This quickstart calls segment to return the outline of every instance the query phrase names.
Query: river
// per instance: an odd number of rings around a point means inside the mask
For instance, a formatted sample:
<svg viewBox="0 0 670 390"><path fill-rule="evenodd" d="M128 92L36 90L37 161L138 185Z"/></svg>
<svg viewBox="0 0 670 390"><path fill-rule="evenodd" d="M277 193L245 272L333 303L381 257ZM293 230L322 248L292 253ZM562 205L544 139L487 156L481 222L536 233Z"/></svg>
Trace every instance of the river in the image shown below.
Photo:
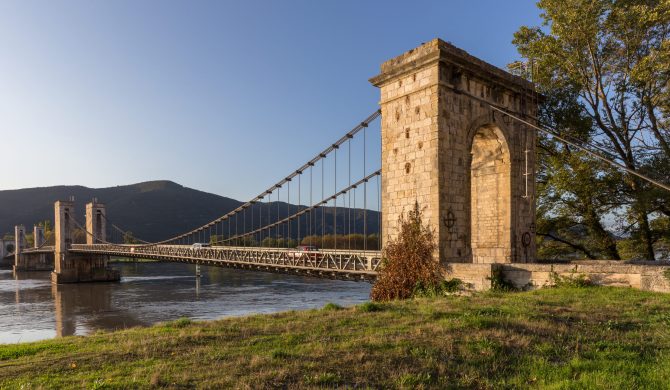
<svg viewBox="0 0 670 390"><path fill-rule="evenodd" d="M27 272L14 275L11 270L0 269L0 343L17 343L71 335L85 335L101 330L112 330L138 326L146 326L183 317L199 320L207 320L230 316L316 308L330 302L346 306L363 302L368 299L371 285L365 282L327 280L291 275L201 266L201 277L195 277L195 265L171 263L114 263L113 267L119 269L122 277L119 283L86 283L66 285L51 285L49 272Z"/></svg>

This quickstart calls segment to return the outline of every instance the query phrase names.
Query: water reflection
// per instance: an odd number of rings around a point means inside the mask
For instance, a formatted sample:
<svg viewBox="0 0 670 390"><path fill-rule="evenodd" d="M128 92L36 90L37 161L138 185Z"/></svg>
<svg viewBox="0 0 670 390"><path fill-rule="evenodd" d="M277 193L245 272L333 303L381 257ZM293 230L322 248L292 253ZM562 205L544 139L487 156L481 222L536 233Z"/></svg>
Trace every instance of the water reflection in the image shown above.
<svg viewBox="0 0 670 390"><path fill-rule="evenodd" d="M116 310L113 305L112 293L113 289L107 284L56 285L52 284L51 289L54 306L54 312L56 336L65 336L79 334L86 334L93 330L100 329L114 329L151 324L136 318L131 310Z"/></svg>
<svg viewBox="0 0 670 390"><path fill-rule="evenodd" d="M22 342L71 335L85 335L100 329L110 330L150 324L186 316L195 319L211 319L232 315L240 315L319 307L328 302L350 305L367 300L371 286L366 283L323 280L297 276L245 271L213 267L201 267L201 277L195 277L195 266L165 263L129 263L115 265L121 272L122 282L66 285L51 285L48 272L14 273L0 269L0 343Z"/></svg>

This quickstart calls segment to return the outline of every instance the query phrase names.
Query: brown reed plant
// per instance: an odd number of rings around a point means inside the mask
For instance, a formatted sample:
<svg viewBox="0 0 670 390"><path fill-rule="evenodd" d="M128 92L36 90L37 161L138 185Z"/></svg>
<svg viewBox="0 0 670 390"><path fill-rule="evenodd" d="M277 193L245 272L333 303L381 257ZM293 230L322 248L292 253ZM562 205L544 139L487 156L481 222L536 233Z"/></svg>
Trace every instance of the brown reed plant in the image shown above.
<svg viewBox="0 0 670 390"><path fill-rule="evenodd" d="M398 219L399 235L394 239L390 240L383 250L383 266L371 291L371 300L376 301L387 301L411 298L416 286L428 286L437 285L442 278L440 264L433 258L436 248L436 244L433 231L422 223L422 212L417 201L413 210L409 211L406 218L403 212Z"/></svg>

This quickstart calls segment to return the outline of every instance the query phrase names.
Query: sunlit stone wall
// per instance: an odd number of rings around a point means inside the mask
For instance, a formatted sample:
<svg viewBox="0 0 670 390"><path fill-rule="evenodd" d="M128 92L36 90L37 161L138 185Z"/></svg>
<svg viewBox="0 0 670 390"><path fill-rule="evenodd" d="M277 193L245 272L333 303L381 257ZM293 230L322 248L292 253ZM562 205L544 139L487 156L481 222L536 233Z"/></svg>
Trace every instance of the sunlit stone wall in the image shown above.
<svg viewBox="0 0 670 390"><path fill-rule="evenodd" d="M502 107L530 122L534 121L538 98L530 83L482 61L443 41L435 39L382 64L380 74L370 81L381 90L382 130L382 229L385 241L396 236L398 216L412 208L417 201L424 211L424 219L434 230L439 239L438 258L443 262L493 263L532 262L535 256L534 201L535 132L529 127L492 110L486 103Z"/></svg>

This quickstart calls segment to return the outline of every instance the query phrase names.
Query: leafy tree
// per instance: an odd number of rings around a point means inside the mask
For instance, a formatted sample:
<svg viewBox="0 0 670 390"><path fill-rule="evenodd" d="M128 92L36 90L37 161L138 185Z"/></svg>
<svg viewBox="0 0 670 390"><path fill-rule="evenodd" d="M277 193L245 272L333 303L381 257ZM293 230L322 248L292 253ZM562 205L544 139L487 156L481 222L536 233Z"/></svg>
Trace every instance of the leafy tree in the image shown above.
<svg viewBox="0 0 670 390"><path fill-rule="evenodd" d="M228 245L227 244L227 243L223 241L223 240L227 238L226 236L222 235L211 235L210 238L209 243L214 246Z"/></svg>
<svg viewBox="0 0 670 390"><path fill-rule="evenodd" d="M600 165L597 160L583 152L562 144L553 139L539 135L538 208L537 231L540 243L538 254L539 258L552 259L579 256L594 259L599 258L620 259L614 236L607 229L601 216L614 213L623 201L617 196L621 175L617 170L611 170L604 176L602 169L609 169ZM565 91L552 91L553 95L548 95L540 116L554 128L568 129L563 132L575 140L584 142L589 139L591 124L590 119L580 114L580 108L574 101L574 97L566 97Z"/></svg>
<svg viewBox="0 0 670 390"><path fill-rule="evenodd" d="M560 129L562 133L634 171L666 181L670 157L670 108L668 104L670 72L670 0L540 0L537 6L542 9L545 28L522 26L515 35L514 42L522 56L532 64L531 73L540 90L548 96L540 115L540 121ZM634 175L622 173L566 146L556 144L551 139L541 138L540 193L538 231L542 237L550 237L580 251L587 257L621 258L612 230L617 227L618 232L633 241L637 257L655 259L655 246L663 235L662 228L665 224L655 220L670 218L670 193L659 190Z"/></svg>
<svg viewBox="0 0 670 390"><path fill-rule="evenodd" d="M245 236L247 237L242 237L237 239L234 245L241 246L245 246L249 247L258 246L258 242L254 239L256 238L249 236Z"/></svg>
<svg viewBox="0 0 670 390"><path fill-rule="evenodd" d="M277 245L276 239L272 237L265 237L261 242L261 246L264 247L276 247Z"/></svg>
<svg viewBox="0 0 670 390"><path fill-rule="evenodd" d="M264 247L279 248L293 248L298 245L297 241L293 239L286 239L282 237L277 238L273 237L266 237L261 241L260 246Z"/></svg>
<svg viewBox="0 0 670 390"><path fill-rule="evenodd" d="M289 238L280 238L276 240L276 246L280 248L295 248L298 244L296 240Z"/></svg>

